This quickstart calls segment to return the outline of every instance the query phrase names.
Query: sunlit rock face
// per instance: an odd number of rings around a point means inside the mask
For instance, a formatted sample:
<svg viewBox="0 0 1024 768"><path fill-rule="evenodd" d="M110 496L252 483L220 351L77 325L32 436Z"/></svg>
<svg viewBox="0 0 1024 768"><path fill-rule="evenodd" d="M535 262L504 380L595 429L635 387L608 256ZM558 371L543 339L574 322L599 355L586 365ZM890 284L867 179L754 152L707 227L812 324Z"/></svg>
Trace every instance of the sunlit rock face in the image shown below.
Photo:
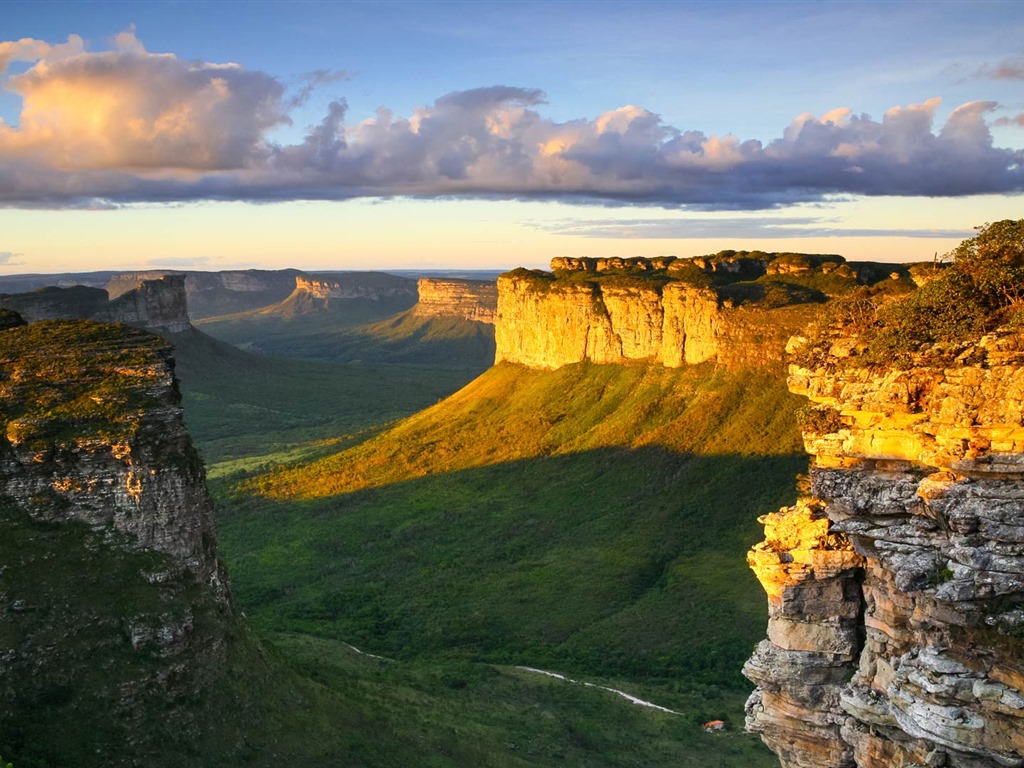
<svg viewBox="0 0 1024 768"><path fill-rule="evenodd" d="M410 279L379 273L365 272L367 273L349 273L332 277L295 276L295 293L304 293L315 299L324 300L343 300L364 299L374 301L395 297L416 297L416 282Z"/></svg>
<svg viewBox="0 0 1024 768"><path fill-rule="evenodd" d="M806 322L811 308L805 305L768 310L757 307L734 307L712 291L682 282L632 280L625 284L602 280L576 280L511 273L499 277L496 328L497 359L537 368L554 368L579 362L614 363L646 362L673 367L711 362L732 367L745 365L782 368L786 339Z"/></svg>
<svg viewBox="0 0 1024 768"><path fill-rule="evenodd" d="M455 317L494 325L497 308L497 287L494 282L486 281L434 278L420 278L417 283L418 302L412 311L416 316L425 318L438 317Z"/></svg>
<svg viewBox="0 0 1024 768"><path fill-rule="evenodd" d="M777 753L783 766L944 766L964 768L1024 766L1024 338L1006 333L986 337L949 364L895 369L839 367L835 356L814 370L791 366L789 385L831 415L803 435L810 455L813 502L765 518L767 540L752 551L749 559L770 598L769 638L760 645L744 671L759 686L749 701L747 724Z"/></svg>

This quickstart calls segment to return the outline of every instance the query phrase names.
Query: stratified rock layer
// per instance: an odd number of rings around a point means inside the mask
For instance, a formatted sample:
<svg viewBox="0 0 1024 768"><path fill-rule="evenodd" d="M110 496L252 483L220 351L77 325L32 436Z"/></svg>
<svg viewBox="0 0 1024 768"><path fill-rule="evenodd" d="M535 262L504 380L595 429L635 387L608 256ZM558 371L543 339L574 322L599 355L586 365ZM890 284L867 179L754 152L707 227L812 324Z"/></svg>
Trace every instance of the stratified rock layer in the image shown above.
<svg viewBox="0 0 1024 768"><path fill-rule="evenodd" d="M585 361L600 363L623 363L641 361L673 367L710 362L731 366L781 367L787 338L808 320L808 305L768 310L757 307L733 307L711 290L682 282L632 281L624 286L598 280L563 280L531 274L509 273L498 278L498 303L496 329L496 359L537 368L553 368Z"/></svg>
<svg viewBox="0 0 1024 768"><path fill-rule="evenodd" d="M766 542L752 550L749 561L768 592L771 618L768 635L745 668L758 687L748 703L748 723L779 756L783 766L947 766L957 768L1024 766L1024 337L997 333L966 350L950 365L922 364L905 370L837 367L834 359L814 371L791 366L790 388L817 403L816 432L805 432L805 444L812 457L812 492L828 517L788 511L766 518ZM809 549L801 536L779 536L780 521L800 518L818 543ZM838 546L848 540L853 552ZM797 725L810 724L804 736Z"/></svg>
<svg viewBox="0 0 1024 768"><path fill-rule="evenodd" d="M108 302L108 293L102 289L79 286L64 288L51 287L27 293L0 296L0 306L17 312L28 322L69 319L90 319L102 322L119 322L160 332L178 333L191 329L186 296L184 275L168 275L155 279L141 281Z"/></svg>
<svg viewBox="0 0 1024 768"><path fill-rule="evenodd" d="M434 278L420 278L417 283L418 302L413 309L413 314L418 317L428 318L435 317L455 317L494 325L497 308L497 287L494 282L470 280Z"/></svg>

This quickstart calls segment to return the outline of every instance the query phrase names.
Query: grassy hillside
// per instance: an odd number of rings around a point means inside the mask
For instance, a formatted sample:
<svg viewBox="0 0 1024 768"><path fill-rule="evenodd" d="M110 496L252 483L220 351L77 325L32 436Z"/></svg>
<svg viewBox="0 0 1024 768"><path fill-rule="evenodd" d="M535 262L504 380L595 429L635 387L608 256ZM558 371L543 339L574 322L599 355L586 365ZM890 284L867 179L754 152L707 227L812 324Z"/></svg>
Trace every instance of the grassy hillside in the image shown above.
<svg viewBox="0 0 1024 768"><path fill-rule="evenodd" d="M791 500L794 475L806 466L793 419L798 400L786 393L784 384L753 372L729 373L703 366L678 370L641 366L582 365L536 372L511 365L496 366L455 395L365 442L319 460L286 467L237 483L217 482L222 545L240 602L259 631L301 649L344 642L396 660L405 671L456 664L468 688L494 664L533 666L627 687L689 717L684 732L701 718L724 717L738 728L747 687L738 670L765 628L764 596L744 563L743 552L760 537L756 517ZM718 741L681 750L674 761L714 759L733 766L772 765L770 757L739 734L731 745L745 756L730 763ZM590 762L569 750L579 765L618 765L611 757ZM570 694L599 708L591 688ZM508 728L507 716L496 716L487 728Z"/></svg>
<svg viewBox="0 0 1024 768"><path fill-rule="evenodd" d="M297 291L277 304L251 311L197 320L195 324L211 336L246 350L287 357L350 363L406 364L465 369L477 374L489 367L494 361L494 333L491 325L455 317L441 318L418 317L413 310L416 295L338 298L320 298L304 290ZM360 273L353 279L367 289L373 288L377 279L385 289L406 279L380 273Z"/></svg>
<svg viewBox="0 0 1024 768"><path fill-rule="evenodd" d="M176 372L180 379L188 427L201 451L211 477L320 453L363 438L382 425L430 406L466 383L472 373L419 366L359 366L276 358L246 353L196 330L167 337L175 344Z"/></svg>

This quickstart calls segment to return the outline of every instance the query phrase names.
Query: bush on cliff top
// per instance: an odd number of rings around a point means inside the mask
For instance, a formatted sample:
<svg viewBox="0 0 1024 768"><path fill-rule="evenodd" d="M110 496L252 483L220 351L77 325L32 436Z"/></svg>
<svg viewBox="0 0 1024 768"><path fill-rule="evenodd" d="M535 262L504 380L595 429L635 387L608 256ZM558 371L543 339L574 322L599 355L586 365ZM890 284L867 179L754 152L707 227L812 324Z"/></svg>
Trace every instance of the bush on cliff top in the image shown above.
<svg viewBox="0 0 1024 768"><path fill-rule="evenodd" d="M964 241L950 253L954 263L943 274L900 301L881 307L874 329L867 334L871 359L880 362L900 359L924 345L940 342L965 342L1007 323L1018 324L1024 299L1024 219L1015 221L1004 220L982 226L974 237Z"/></svg>

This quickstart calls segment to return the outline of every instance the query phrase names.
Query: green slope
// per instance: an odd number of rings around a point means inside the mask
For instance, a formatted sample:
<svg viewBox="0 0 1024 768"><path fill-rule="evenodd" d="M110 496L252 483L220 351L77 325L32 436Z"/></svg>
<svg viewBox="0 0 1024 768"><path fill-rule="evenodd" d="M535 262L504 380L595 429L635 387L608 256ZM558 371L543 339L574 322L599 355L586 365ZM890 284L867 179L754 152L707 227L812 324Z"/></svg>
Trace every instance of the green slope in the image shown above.
<svg viewBox="0 0 1024 768"><path fill-rule="evenodd" d="M582 677L613 679L694 717L725 717L738 727L747 686L738 670L765 628L764 595L744 564L744 551L760 537L756 517L791 500L794 475L806 466L793 419L799 400L787 393L783 383L753 372L728 373L705 366L676 370L644 366L583 365L548 372L498 365L456 394L366 442L317 461L284 467L240 483L217 483L222 543L240 602L259 631L267 635L351 642L365 650L401 660L408 670L452 663L530 665ZM691 759L723 758L719 743L682 751ZM771 765L745 741L743 760L720 765ZM618 765L610 759L580 765Z"/></svg>
<svg viewBox="0 0 1024 768"><path fill-rule="evenodd" d="M461 387L471 376L470 372L415 366L362 366L277 358L247 353L198 331L167 335L175 345L176 373L180 379L188 426L205 459L211 477L334 450L339 446L366 437L367 431L429 406Z"/></svg>

